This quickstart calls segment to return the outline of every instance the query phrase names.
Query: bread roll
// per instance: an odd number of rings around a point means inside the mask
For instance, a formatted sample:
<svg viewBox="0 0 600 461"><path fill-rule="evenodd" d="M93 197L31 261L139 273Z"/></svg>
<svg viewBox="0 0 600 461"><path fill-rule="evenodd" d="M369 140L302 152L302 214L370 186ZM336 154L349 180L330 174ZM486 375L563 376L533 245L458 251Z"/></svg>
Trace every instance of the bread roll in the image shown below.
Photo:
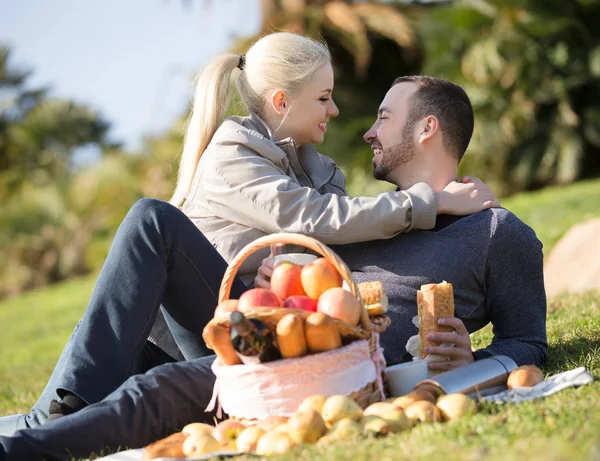
<svg viewBox="0 0 600 461"><path fill-rule="evenodd" d="M511 372L507 381L507 387L510 389L521 387L532 387L544 380L544 376L540 369L533 365L525 365L519 367Z"/></svg>
<svg viewBox="0 0 600 461"><path fill-rule="evenodd" d="M383 290L383 285L379 280L374 282L364 282L357 285L364 304L370 316L381 315L387 312L389 302L387 296Z"/></svg>
<svg viewBox="0 0 600 461"><path fill-rule="evenodd" d="M158 458L185 458L185 454L183 451L183 443L189 435L179 432L171 435L163 439L157 441L145 447L142 456L142 461L146 461Z"/></svg>
<svg viewBox="0 0 600 461"><path fill-rule="evenodd" d="M417 303L419 322L419 333L421 341L420 350L421 359L426 358L428 354L423 351L425 347L430 345L435 346L439 346L440 342L431 341L427 339L427 335L432 332L452 332L453 328L446 326L442 326L438 324L438 319L445 318L454 317L454 306L453 289L452 284L445 282L438 284L431 284L423 285L417 293Z"/></svg>
<svg viewBox="0 0 600 461"><path fill-rule="evenodd" d="M278 321L276 327L277 344L283 358L291 358L304 356L307 352L307 345L305 335L303 318L299 315L295 314L287 314Z"/></svg>
<svg viewBox="0 0 600 461"><path fill-rule="evenodd" d="M312 353L316 353L335 349L341 347L341 336L337 327L333 319L324 313L317 312L309 315L306 320L305 325L305 334L308 350Z"/></svg>

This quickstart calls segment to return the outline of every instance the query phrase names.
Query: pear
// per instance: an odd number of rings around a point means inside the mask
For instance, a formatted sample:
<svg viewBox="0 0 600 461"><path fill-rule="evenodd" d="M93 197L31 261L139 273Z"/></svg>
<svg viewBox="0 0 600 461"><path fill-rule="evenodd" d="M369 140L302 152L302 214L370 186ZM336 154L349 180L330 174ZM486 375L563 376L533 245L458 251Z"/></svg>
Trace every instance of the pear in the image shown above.
<svg viewBox="0 0 600 461"><path fill-rule="evenodd" d="M310 409L314 409L320 414L322 414L322 408L324 404L327 399L324 395L315 395L314 396L310 396L304 399L300 405L297 410L299 412L304 411Z"/></svg>
<svg viewBox="0 0 600 461"><path fill-rule="evenodd" d="M350 418L343 418L335 423L331 428L327 434L318 441L317 445L327 445L340 440L356 440L362 435L363 427L357 422Z"/></svg>
<svg viewBox="0 0 600 461"><path fill-rule="evenodd" d="M368 415L361 418L361 423L363 427L363 435L369 435L382 436L395 433L396 432L393 424L378 416L372 415Z"/></svg>
<svg viewBox="0 0 600 461"><path fill-rule="evenodd" d="M182 450L186 457L204 455L222 450L221 444L211 435L208 433L196 433L188 436L183 443Z"/></svg>
<svg viewBox="0 0 600 461"><path fill-rule="evenodd" d="M417 401L428 401L435 404L435 397L431 394L427 392L420 390L415 390L407 394L397 398L393 401L393 405L403 410Z"/></svg>
<svg viewBox="0 0 600 461"><path fill-rule="evenodd" d="M264 432L269 432L273 430L279 426L286 423L289 417L283 416L270 416L265 419L260 421L257 425L266 431Z"/></svg>
<svg viewBox="0 0 600 461"><path fill-rule="evenodd" d="M244 424L237 420L232 419L228 419L220 422L213 430L212 435L221 445L224 450L236 450L236 440L239 435L246 427Z"/></svg>
<svg viewBox="0 0 600 461"><path fill-rule="evenodd" d="M211 434L215 428L215 426L203 423L192 423L187 425L183 428L181 432L188 435L192 435L206 433Z"/></svg>
<svg viewBox="0 0 600 461"><path fill-rule="evenodd" d="M390 402L377 402L366 408L363 414L367 416L377 416L387 421L392 425L394 433L400 432L411 427L412 423L403 411Z"/></svg>
<svg viewBox="0 0 600 461"><path fill-rule="evenodd" d="M250 426L243 430L239 435L236 441L237 450L243 452L255 452L259 438L267 432L259 426Z"/></svg>
<svg viewBox="0 0 600 461"><path fill-rule="evenodd" d="M454 393L452 394L444 395L439 398L436 404L437 408L439 409L444 420L452 420L467 415L476 413L476 402L463 394L459 393Z"/></svg>
<svg viewBox="0 0 600 461"><path fill-rule="evenodd" d="M348 397L340 395L335 395L327 399L323 405L322 410L322 417L326 424L331 427L337 422L345 418L348 418L355 421L359 420L363 413L361 408L355 401Z"/></svg>
<svg viewBox="0 0 600 461"><path fill-rule="evenodd" d="M405 413L408 418L425 423L440 422L441 420L441 415L439 409L432 403L428 401L417 401L405 409Z"/></svg>
<svg viewBox="0 0 600 461"><path fill-rule="evenodd" d="M367 416L370 415L381 416L386 413L397 410L396 406L390 402L377 402L372 404L364 410L363 415Z"/></svg>
<svg viewBox="0 0 600 461"><path fill-rule="evenodd" d="M256 449L256 453L260 455L281 454L285 453L295 446L295 443L289 435L280 431L274 431L272 432L268 432L262 435L258 441Z"/></svg>
<svg viewBox="0 0 600 461"><path fill-rule="evenodd" d="M287 423L288 429L288 433L296 443L314 443L319 439L327 432L327 428L320 414L315 409L309 409L305 411L299 411L290 417Z"/></svg>

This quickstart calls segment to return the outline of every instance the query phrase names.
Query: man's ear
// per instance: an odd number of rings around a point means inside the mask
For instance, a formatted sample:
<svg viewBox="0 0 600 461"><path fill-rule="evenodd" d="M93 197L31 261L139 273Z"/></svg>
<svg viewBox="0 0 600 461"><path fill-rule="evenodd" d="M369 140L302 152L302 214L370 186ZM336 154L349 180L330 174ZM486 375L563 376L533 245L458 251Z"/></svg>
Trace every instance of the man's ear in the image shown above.
<svg viewBox="0 0 600 461"><path fill-rule="evenodd" d="M274 110L274 112L283 117L287 112L288 106L289 106L286 100L286 96L283 90L275 90L271 95L270 101L272 109Z"/></svg>
<svg viewBox="0 0 600 461"><path fill-rule="evenodd" d="M440 130L439 121L436 116L430 115L426 117L421 121L421 132L419 136L419 144L427 141L434 137Z"/></svg>

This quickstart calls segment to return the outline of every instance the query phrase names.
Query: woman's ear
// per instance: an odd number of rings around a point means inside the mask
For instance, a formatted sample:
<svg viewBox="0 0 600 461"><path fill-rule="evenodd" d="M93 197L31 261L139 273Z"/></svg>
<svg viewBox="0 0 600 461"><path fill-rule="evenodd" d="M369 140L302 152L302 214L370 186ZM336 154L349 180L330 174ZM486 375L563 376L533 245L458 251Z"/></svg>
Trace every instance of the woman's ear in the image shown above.
<svg viewBox="0 0 600 461"><path fill-rule="evenodd" d="M277 90L272 93L271 98L271 106L275 113L283 117L287 112L288 105L286 100L286 96L283 90Z"/></svg>
<svg viewBox="0 0 600 461"><path fill-rule="evenodd" d="M439 125L439 121L436 116L431 115L426 117L422 121L422 125L421 132L419 136L419 143L422 143L430 139L436 135L440 129Z"/></svg>

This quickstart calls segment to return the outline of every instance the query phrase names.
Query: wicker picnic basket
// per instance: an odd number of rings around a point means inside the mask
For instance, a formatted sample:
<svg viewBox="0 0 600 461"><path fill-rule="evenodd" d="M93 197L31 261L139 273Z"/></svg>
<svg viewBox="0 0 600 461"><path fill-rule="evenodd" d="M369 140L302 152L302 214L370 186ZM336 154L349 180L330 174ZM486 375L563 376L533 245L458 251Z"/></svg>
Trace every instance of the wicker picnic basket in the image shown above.
<svg viewBox="0 0 600 461"><path fill-rule="evenodd" d="M338 351L352 347L353 342L368 341L368 360L375 365L376 379L359 389L346 394L364 408L373 403L384 400L382 380L385 369L385 365L379 343L379 334L385 330L392 321L385 315L370 317L366 309L362 309L359 325L353 326L334 318L343 340L343 346ZM358 286L354 281L350 270L338 255L328 247L315 239L301 234L279 233L265 236L246 245L230 263L224 275L219 294L219 304L229 298L233 281L239 268L246 259L256 251L276 243L292 244L303 246L328 259L339 272L348 285L351 292L363 306ZM287 359L261 364L257 376L268 381L270 373L280 373L285 372L282 367L291 372L305 361L314 361L336 351L329 351L298 358ZM244 312L247 317L256 318L262 321L270 328L274 329L278 321L286 314L293 313L306 318L311 313L300 309L260 307ZM224 378L230 382L235 381L234 377L223 372L243 371L243 367L251 367L257 365L235 365L229 366L213 367L218 381ZM214 317L211 322L230 328L228 315ZM219 398L223 407L231 416L236 417L235 413L220 396ZM262 419L265 415L253 415L243 414L239 419ZM243 397L245 389L236 390L237 397ZM294 379L294 373L289 373L285 379ZM280 398L287 399L284 391ZM250 398L257 398L256 392Z"/></svg>

